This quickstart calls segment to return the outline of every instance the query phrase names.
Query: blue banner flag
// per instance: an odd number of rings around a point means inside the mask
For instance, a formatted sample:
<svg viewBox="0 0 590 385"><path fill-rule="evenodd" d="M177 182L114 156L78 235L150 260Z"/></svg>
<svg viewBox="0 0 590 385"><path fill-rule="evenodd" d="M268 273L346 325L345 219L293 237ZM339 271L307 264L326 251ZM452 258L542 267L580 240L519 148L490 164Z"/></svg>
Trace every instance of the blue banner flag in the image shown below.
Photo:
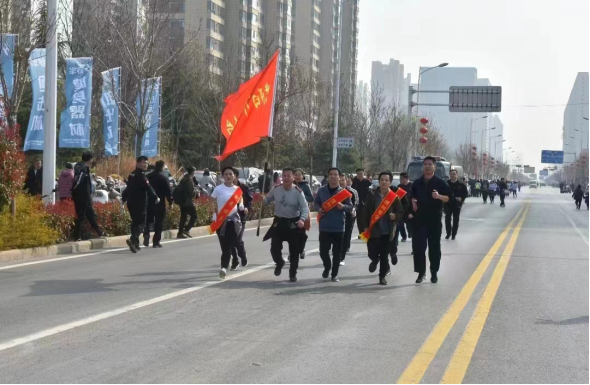
<svg viewBox="0 0 590 385"><path fill-rule="evenodd" d="M160 122L160 103L161 81L161 77L147 79L142 81L142 89L140 94L137 98L136 106L138 117L143 120L145 131L142 141L141 148L141 155L149 157L154 157L159 155L159 150L158 146L159 142L158 138ZM140 102L141 95L143 95L143 103Z"/></svg>
<svg viewBox="0 0 590 385"><path fill-rule="evenodd" d="M44 106L45 96L45 79L46 51L43 47L33 50L29 59L29 70L32 86L32 103L30 116L24 144L24 151L33 150L43 150L44 146L44 114L45 110Z"/></svg>
<svg viewBox="0 0 590 385"><path fill-rule="evenodd" d="M16 43L17 35L11 34L2 34L0 38L2 43L2 47L0 55L0 64L1 64L8 93L9 94L5 97L9 100L12 96L14 84L14 52ZM2 87L0 87L0 94L3 94L4 91Z"/></svg>
<svg viewBox="0 0 590 385"><path fill-rule="evenodd" d="M103 112L103 133L106 156L117 156L119 153L119 107L118 102L120 99L120 67L102 72L103 87L102 91L101 104Z"/></svg>
<svg viewBox="0 0 590 385"><path fill-rule="evenodd" d="M66 60L66 80L65 84L66 94L66 109L61 113L60 122L59 148L90 148L90 128L91 106L92 78L92 58L72 58Z"/></svg>

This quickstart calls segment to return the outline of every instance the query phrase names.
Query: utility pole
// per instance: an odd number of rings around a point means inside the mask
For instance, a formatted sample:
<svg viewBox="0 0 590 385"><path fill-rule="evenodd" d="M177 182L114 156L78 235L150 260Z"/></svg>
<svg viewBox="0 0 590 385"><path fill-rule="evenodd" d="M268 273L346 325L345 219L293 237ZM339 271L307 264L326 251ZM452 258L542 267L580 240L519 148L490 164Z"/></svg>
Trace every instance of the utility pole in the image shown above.
<svg viewBox="0 0 590 385"><path fill-rule="evenodd" d="M56 156L56 134L57 68L57 0L47 0L47 22L48 40L46 44L45 95L44 139L43 162L43 177L42 192L43 200L46 204L55 202L55 195L53 191L55 184Z"/></svg>

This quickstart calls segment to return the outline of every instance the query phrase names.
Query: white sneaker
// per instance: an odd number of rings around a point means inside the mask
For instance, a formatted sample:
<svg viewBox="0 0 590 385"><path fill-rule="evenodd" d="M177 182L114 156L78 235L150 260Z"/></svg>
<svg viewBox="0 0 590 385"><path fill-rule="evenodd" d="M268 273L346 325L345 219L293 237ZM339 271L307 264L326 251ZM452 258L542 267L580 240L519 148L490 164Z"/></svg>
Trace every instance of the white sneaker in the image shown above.
<svg viewBox="0 0 590 385"><path fill-rule="evenodd" d="M340 261L339 265L341 266L345 266L345 261Z"/></svg>
<svg viewBox="0 0 590 385"><path fill-rule="evenodd" d="M227 272L228 271L224 268L221 268L219 273L219 277L222 279L225 279Z"/></svg>

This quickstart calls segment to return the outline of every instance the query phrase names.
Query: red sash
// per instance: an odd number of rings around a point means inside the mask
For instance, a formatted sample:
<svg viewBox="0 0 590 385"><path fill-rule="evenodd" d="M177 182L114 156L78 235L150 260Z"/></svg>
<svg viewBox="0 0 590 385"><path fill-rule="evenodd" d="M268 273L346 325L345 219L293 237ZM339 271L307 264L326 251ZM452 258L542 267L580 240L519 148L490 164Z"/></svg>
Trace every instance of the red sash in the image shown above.
<svg viewBox="0 0 590 385"><path fill-rule="evenodd" d="M240 201L243 193L241 188L237 188L236 190L222 208L217 215L217 220L208 227L209 234L212 234L220 228L226 219L227 217Z"/></svg>
<svg viewBox="0 0 590 385"><path fill-rule="evenodd" d="M344 189L343 190L339 192L323 203L322 208L325 214L326 213L332 209L337 206L337 204L342 202L348 198L353 196L352 195L348 190ZM322 216L318 213L317 218L317 219L318 224Z"/></svg>
<svg viewBox="0 0 590 385"><path fill-rule="evenodd" d="M398 188L397 192L390 190L386 196L381 202L371 217L369 228L360 235L361 239L367 243L373 228L378 222L387 212L396 199L401 199L406 195L406 191L400 188Z"/></svg>

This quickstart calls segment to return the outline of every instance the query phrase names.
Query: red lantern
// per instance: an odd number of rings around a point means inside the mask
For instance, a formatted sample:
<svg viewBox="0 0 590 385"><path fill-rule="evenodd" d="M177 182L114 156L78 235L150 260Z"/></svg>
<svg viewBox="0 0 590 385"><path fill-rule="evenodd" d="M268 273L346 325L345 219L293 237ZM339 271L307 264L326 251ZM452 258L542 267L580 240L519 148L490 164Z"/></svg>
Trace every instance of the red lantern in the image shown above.
<svg viewBox="0 0 590 385"><path fill-rule="evenodd" d="M421 127L419 131L420 131L421 134L426 135L424 134L428 133L428 128L423 126L424 127Z"/></svg>
<svg viewBox="0 0 590 385"><path fill-rule="evenodd" d="M420 143L425 144L429 141L428 140L426 137L421 137L419 140Z"/></svg>
<svg viewBox="0 0 590 385"><path fill-rule="evenodd" d="M420 122L425 125L429 123L428 119L424 118L422 118L421 117Z"/></svg>

